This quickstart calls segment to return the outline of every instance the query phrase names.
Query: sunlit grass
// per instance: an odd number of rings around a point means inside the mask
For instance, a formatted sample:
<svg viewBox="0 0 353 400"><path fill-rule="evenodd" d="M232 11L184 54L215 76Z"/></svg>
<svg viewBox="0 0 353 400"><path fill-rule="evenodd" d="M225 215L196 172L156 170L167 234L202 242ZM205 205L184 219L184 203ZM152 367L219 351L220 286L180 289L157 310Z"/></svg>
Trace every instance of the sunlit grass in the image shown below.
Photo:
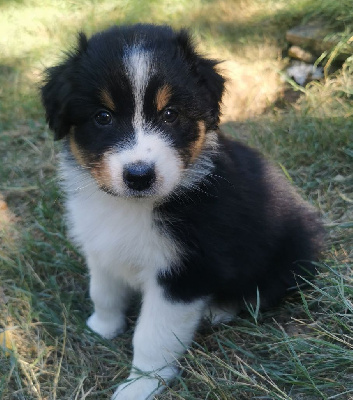
<svg viewBox="0 0 353 400"><path fill-rule="evenodd" d="M131 360L131 336L137 310L130 310L130 331L114 341L105 341L85 329L85 320L91 309L87 291L88 280L83 259L66 237L61 194L56 182L55 171L60 145L54 144L45 122L37 91L43 69L59 61L63 53L74 45L78 29L90 34L113 24L144 22L167 23L177 28L187 26L194 34L201 51L226 62L219 65L229 79L224 105L223 130L261 150L269 158L281 165L293 183L321 213L328 230L327 246L317 281L306 291L285 301L280 307L259 315L243 314L230 326L204 327L197 335L194 347L180 363L184 373L163 399L251 399L340 400L353 398L352 300L353 182L352 61L347 61L342 69L322 82L308 85L297 103L284 109L278 109L276 101L282 94L285 83L280 78L279 71L287 64L281 53L286 49L285 32L288 27L317 16L336 29L352 29L353 13L350 1L266 0L127 1L94 1L0 0L0 192L4 200L0 202L0 398L26 400L108 398L117 382L126 378Z"/></svg>

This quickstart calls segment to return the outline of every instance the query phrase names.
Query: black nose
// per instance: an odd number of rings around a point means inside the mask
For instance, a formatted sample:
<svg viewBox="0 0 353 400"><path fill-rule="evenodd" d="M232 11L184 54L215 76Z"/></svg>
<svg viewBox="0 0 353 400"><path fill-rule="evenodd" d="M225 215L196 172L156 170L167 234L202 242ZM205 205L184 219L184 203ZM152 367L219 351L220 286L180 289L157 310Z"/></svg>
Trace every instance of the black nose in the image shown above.
<svg viewBox="0 0 353 400"><path fill-rule="evenodd" d="M154 165L143 162L137 162L130 164L126 165L123 170L123 179L126 185L131 189L138 191L142 191L147 189L151 187L156 178Z"/></svg>

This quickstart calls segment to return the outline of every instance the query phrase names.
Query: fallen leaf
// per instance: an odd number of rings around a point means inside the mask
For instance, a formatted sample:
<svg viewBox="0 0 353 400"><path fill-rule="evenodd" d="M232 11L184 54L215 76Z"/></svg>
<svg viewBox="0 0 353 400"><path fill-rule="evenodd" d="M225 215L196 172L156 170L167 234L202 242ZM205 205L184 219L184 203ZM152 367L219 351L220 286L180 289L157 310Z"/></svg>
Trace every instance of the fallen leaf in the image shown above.
<svg viewBox="0 0 353 400"><path fill-rule="evenodd" d="M8 330L4 330L6 331L0 332L0 347L5 351L5 355L8 356L12 355L10 351L12 351L13 349L12 342L10 333ZM7 350L11 350L9 351Z"/></svg>

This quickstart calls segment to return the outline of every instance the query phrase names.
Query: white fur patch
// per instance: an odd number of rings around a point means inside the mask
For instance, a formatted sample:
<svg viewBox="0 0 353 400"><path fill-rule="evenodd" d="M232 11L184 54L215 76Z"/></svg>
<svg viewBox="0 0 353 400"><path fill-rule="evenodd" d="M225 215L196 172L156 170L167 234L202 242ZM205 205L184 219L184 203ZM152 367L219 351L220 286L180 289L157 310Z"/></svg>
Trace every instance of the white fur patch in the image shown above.
<svg viewBox="0 0 353 400"><path fill-rule="evenodd" d="M235 317L238 314L239 310L236 306L228 307L221 307L210 304L205 309L205 311L203 317L209 322L213 325L217 325L219 324L231 322Z"/></svg>
<svg viewBox="0 0 353 400"><path fill-rule="evenodd" d="M180 303L167 300L164 295L163 288L157 284L157 273L166 271L176 263L181 253L180 248L165 233L161 233L155 225L153 213L153 203L151 199L128 199L111 196L101 191L89 173L82 168L73 168L63 158L61 171L66 188L73 188L68 193L66 204L71 236L84 252L91 276L90 291L95 310L87 322L89 327L106 338L111 338L125 329L125 312L128 302L131 288L140 290L143 294L143 302L140 316L135 330L133 342L134 349L133 366L127 382L119 386L111 399L116 400L150 400L165 388L164 384L174 378L178 371L175 361L191 343L194 333L203 314L206 300L202 299L189 303Z"/></svg>
<svg viewBox="0 0 353 400"><path fill-rule="evenodd" d="M134 351L133 368L126 383L119 386L112 399L113 400L133 399L146 400L152 399L154 395L162 391L165 383L174 378L178 371L175 362L190 344L205 307L204 301L200 300L190 303L174 303L166 300L161 288L152 283L146 287L140 318L136 327L133 340Z"/></svg>
<svg viewBox="0 0 353 400"><path fill-rule="evenodd" d="M167 195L176 187L179 182L181 175L182 163L176 150L157 132L150 131L149 134L139 135L137 143L132 147L119 152L111 152L106 158L110 173L113 191L122 196L129 196L129 189L125 184L123 180L123 169L125 165L141 161L154 165L156 176L156 180L149 192L152 198L158 199Z"/></svg>
<svg viewBox="0 0 353 400"><path fill-rule="evenodd" d="M125 312L128 305L131 289L121 280L113 279L109 273L102 272L97 266L97 261L91 259L86 262L91 266L90 271L91 275L90 284L90 295L94 305L95 311L87 321L87 325L94 331L98 333L105 338L110 339L124 332L126 328Z"/></svg>
<svg viewBox="0 0 353 400"><path fill-rule="evenodd" d="M140 46L137 45L125 50L124 63L126 67L126 71L132 85L135 104L135 109L133 121L133 125L135 130L135 135L139 136L144 134L143 130L145 125L143 115L143 107L145 91L149 80L153 74L152 59L152 53L146 51Z"/></svg>
<svg viewBox="0 0 353 400"><path fill-rule="evenodd" d="M158 271L168 269L173 262L177 259L179 252L177 244L159 230L155 225L153 218L153 204L152 199L129 199L114 197L101 191L88 171L78 168L67 167L64 159L61 169L66 188L73 188L68 193L66 205L71 237L83 251L89 264L89 269L96 268L103 273L107 273L114 279L122 279L129 285L139 289L146 280L146 277L155 276Z"/></svg>

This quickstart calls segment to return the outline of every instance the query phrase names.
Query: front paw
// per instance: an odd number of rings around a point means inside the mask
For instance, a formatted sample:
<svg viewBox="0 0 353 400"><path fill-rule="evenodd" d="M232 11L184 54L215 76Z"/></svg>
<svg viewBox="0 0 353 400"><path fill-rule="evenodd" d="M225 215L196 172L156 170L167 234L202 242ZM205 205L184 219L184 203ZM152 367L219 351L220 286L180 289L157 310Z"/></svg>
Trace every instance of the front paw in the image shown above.
<svg viewBox="0 0 353 400"><path fill-rule="evenodd" d="M103 318L95 312L88 318L86 323L89 328L103 337L107 339L111 339L118 335L122 333L126 330L126 321L124 316L119 316L119 317L115 315L110 318Z"/></svg>
<svg viewBox="0 0 353 400"><path fill-rule="evenodd" d="M132 379L120 385L110 400L152 400L155 394L160 393L164 388L161 382L156 378L152 378L140 376L140 377Z"/></svg>
<svg viewBox="0 0 353 400"><path fill-rule="evenodd" d="M146 375L140 375L136 372L132 372L126 382L120 385L110 400L152 400L156 394L160 393L166 388L166 384L175 378L179 371L177 367L173 365L169 365L162 368L150 376Z"/></svg>

